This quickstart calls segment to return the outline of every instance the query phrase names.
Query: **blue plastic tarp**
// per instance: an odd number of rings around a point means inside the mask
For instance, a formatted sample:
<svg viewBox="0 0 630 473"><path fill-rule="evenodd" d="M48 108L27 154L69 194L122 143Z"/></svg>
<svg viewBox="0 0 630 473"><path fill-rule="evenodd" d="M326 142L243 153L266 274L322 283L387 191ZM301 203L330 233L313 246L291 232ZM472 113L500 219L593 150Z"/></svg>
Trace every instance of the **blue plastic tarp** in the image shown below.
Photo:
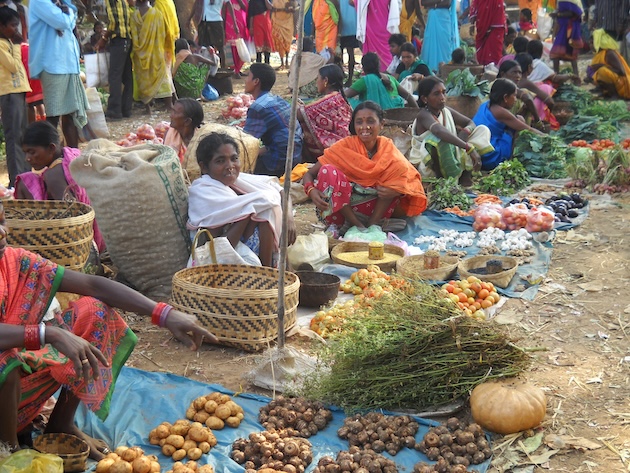
<svg viewBox="0 0 630 473"><path fill-rule="evenodd" d="M123 446L140 446L149 455L157 455L163 471L170 469L174 461L160 453L160 448L148 443L149 431L165 421L172 422L185 418L185 413L193 399L216 391L231 395L235 394L218 384L206 384L173 374L147 371L124 367L119 376L112 399L109 417L103 422L81 404L75 418L78 427L88 435L105 440L112 447ZM245 417L239 427L213 431L219 443L206 455L202 455L199 464L211 463L217 473L242 473L245 469L230 458L231 445L237 439L265 429L258 423L258 411L270 401L269 397L241 392L234 400L244 409ZM308 439L312 443L313 461L306 471L311 472L320 458L327 455L335 458L339 451L348 449L348 442L339 438L336 432L343 424L345 413L333 407L333 419L326 428ZM420 461L430 463L422 453L404 447L395 457L383 454L396 462L401 472L412 472L414 464ZM420 426L416 438L419 442L435 422L415 417ZM482 473L488 469L490 460L475 466L474 469Z"/></svg>

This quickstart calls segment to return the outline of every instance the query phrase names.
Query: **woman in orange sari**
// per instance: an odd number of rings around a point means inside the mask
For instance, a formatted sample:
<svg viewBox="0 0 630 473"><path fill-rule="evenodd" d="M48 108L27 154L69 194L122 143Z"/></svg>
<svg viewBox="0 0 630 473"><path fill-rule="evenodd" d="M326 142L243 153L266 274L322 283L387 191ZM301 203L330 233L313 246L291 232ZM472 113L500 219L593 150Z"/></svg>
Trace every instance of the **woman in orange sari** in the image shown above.
<svg viewBox="0 0 630 473"><path fill-rule="evenodd" d="M318 216L329 225L343 226L342 231L353 226L364 228L379 224L386 230L386 221L393 213L398 205L406 216L417 216L426 209L427 201L419 173L398 150L390 139L379 135L383 125L383 111L376 102L364 101L355 108L350 126L351 135L326 149L318 161L303 177L304 189L317 208Z"/></svg>
<svg viewBox="0 0 630 473"><path fill-rule="evenodd" d="M316 52L321 53L325 50L329 50L332 57L337 45L337 38L339 18L339 0L313 0L313 19L315 30L316 48Z"/></svg>

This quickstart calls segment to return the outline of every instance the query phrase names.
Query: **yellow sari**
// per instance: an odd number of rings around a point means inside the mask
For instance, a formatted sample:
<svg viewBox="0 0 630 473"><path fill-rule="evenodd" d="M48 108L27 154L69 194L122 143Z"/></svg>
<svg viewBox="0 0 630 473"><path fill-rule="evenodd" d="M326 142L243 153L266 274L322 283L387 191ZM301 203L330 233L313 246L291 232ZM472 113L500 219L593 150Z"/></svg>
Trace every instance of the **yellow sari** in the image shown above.
<svg viewBox="0 0 630 473"><path fill-rule="evenodd" d="M407 41L411 41L412 37L412 27L416 21L417 15L415 11L410 15L407 13L406 6L406 1L404 0L402 2L402 7L400 16L400 20L399 29L400 33L405 35Z"/></svg>
<svg viewBox="0 0 630 473"><path fill-rule="evenodd" d="M612 38L602 29L598 29L593 32L593 43L596 53L592 60L591 66L602 65L592 75L592 79L597 83L609 84L613 86L620 97L624 99L630 99L630 68L628 64L618 51L619 47L617 42ZM606 56L608 51L616 55L619 62L624 70L624 75L620 75L616 73L609 67Z"/></svg>
<svg viewBox="0 0 630 473"><path fill-rule="evenodd" d="M175 41L180 37L180 31L178 19L175 6L173 0L155 0L154 7L162 13L164 19L166 36L165 38L166 50L166 61L169 68L172 66L175 55Z"/></svg>

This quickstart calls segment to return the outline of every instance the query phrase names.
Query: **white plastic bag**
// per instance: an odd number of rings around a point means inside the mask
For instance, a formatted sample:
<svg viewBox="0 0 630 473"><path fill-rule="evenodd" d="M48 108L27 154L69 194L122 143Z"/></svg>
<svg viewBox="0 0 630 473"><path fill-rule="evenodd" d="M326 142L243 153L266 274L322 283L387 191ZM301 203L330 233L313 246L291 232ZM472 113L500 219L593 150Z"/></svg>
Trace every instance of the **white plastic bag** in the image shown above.
<svg viewBox="0 0 630 473"><path fill-rule="evenodd" d="M225 237L221 237L213 238L208 229L199 229L193 241L191 256L187 266L192 267L213 264L236 264L261 266L260 259L251 249L241 242L238 243L236 247L232 247L231 242ZM201 234L206 234L209 239L204 245L197 246L198 239Z"/></svg>
<svg viewBox="0 0 630 473"><path fill-rule="evenodd" d="M110 59L110 52L97 52L93 54L84 54L84 61L86 73L86 87L104 87L108 86L108 75Z"/></svg>
<svg viewBox="0 0 630 473"><path fill-rule="evenodd" d="M90 107L87 112L88 123L79 132L80 141L87 142L97 138L109 138L110 134L105 117L99 93L95 87L89 87L85 90Z"/></svg>
<svg viewBox="0 0 630 473"><path fill-rule="evenodd" d="M248 48L243 38L240 38L236 39L235 44L237 51L238 55L242 61L246 63L251 62L251 56Z"/></svg>
<svg viewBox="0 0 630 473"><path fill-rule="evenodd" d="M328 244L328 238L326 234L321 232L315 232L309 235L298 235L294 244L287 248L287 257L289 262L294 269L298 269L307 265L316 270L324 264L329 261Z"/></svg>
<svg viewBox="0 0 630 473"><path fill-rule="evenodd" d="M411 76L406 76L400 83L401 86L408 92L413 95L417 94L418 83L419 82L411 78Z"/></svg>
<svg viewBox="0 0 630 473"><path fill-rule="evenodd" d="M553 25L553 18L549 15L545 9L541 7L538 9L537 26L537 32L541 41L543 41L548 38L551 32Z"/></svg>

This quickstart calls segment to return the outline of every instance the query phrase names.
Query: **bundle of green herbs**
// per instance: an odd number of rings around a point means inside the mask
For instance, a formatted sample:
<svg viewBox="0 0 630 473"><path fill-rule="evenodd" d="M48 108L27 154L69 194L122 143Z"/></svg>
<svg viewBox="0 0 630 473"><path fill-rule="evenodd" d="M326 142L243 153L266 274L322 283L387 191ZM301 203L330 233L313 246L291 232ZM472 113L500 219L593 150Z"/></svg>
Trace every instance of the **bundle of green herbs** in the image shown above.
<svg viewBox="0 0 630 473"><path fill-rule="evenodd" d="M501 196L509 196L519 191L528 185L531 181L528 173L521 162L516 159L511 159L501 163L487 175L480 178L474 187L476 191Z"/></svg>
<svg viewBox="0 0 630 473"><path fill-rule="evenodd" d="M567 162L571 160L574 153L575 149L566 145L562 139L556 136L548 135L542 135L527 131L523 131L519 133L514 146L513 156L521 162L531 177L535 177L549 179L558 179L567 177L566 166Z"/></svg>
<svg viewBox="0 0 630 473"><path fill-rule="evenodd" d="M594 116L602 118L604 120L615 122L622 121L626 121L630 120L630 112L625 101L621 100L612 101L608 100L595 100L580 110L580 115L587 116Z"/></svg>
<svg viewBox="0 0 630 473"><path fill-rule="evenodd" d="M452 177L448 178L426 178L422 180L426 183L431 183L429 195L429 205L431 210L440 210L457 206L463 210L468 210L472 203L471 198L467 196L465 191L459 184L457 178Z"/></svg>
<svg viewBox="0 0 630 473"><path fill-rule="evenodd" d="M581 113L593 100L593 95L586 90L571 83L564 83L557 88L556 92L553 96L553 100L556 102L569 102L573 111Z"/></svg>
<svg viewBox="0 0 630 473"><path fill-rule="evenodd" d="M583 140L590 142L596 139L610 139L618 143L619 139L618 122L596 116L588 116L580 113L580 115L575 115L564 125L556 132L556 136L560 137L566 144L576 140Z"/></svg>
<svg viewBox="0 0 630 473"><path fill-rule="evenodd" d="M456 96L467 95L465 96L484 98L489 94L490 88L487 80L477 81L469 69L458 69L453 71L449 74L445 83L446 93L447 96Z"/></svg>
<svg viewBox="0 0 630 473"><path fill-rule="evenodd" d="M340 406L349 411L365 409L420 409L449 402L465 395L478 384L488 379L518 375L530 365L530 358L523 350L515 346L500 327L491 321L481 321L462 314L453 302L442 297L436 288L422 283L414 283L413 290L405 292L397 290L348 316L342 332L333 336L320 350L320 369L303 380L302 395Z"/></svg>

